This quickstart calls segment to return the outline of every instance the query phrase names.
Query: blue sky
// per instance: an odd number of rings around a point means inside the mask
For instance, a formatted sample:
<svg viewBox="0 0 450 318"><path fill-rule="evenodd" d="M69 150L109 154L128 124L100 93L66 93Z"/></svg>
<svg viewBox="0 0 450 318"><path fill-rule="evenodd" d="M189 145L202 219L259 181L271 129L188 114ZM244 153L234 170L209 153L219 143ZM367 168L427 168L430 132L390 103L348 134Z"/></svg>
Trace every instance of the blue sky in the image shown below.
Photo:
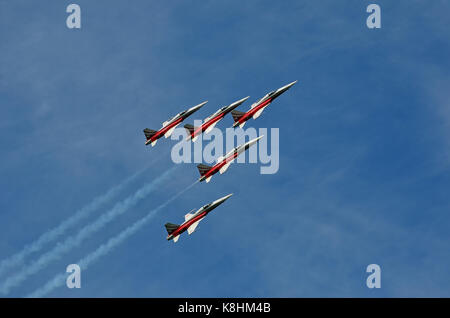
<svg viewBox="0 0 450 318"><path fill-rule="evenodd" d="M442 1L376 1L382 8L382 29L370 30L365 26L367 1L160 1L75 1L82 9L82 30L69 30L65 25L65 8L71 1L0 1L0 154L0 259L6 259L139 170L149 167L117 196L41 251L32 254L1 278L0 282L30 265L42 254L72 235L173 165L169 152L175 141L161 140L155 148L145 147L142 128L159 128L162 122L188 107L209 99L209 103L186 122L206 117L220 107L250 94L250 100L238 109L243 110L266 93L296 79L300 82L274 102L259 119L250 121L246 127L280 128L280 169L275 175L260 175L258 164L236 165L208 184L197 184L168 205L143 228L82 273L82 288L74 291L62 286L47 296L68 297L393 297L450 296L449 212L450 160L450 86L449 3ZM75 248L11 290L7 296L25 296L86 255L199 178L195 164L184 164L154 192ZM184 214L232 191L234 196L202 222L197 233L181 237L177 245L166 241L165 222L180 223ZM367 264L378 263L382 270L382 289L370 290L365 286ZM223 129L232 125L231 115L217 125Z"/></svg>

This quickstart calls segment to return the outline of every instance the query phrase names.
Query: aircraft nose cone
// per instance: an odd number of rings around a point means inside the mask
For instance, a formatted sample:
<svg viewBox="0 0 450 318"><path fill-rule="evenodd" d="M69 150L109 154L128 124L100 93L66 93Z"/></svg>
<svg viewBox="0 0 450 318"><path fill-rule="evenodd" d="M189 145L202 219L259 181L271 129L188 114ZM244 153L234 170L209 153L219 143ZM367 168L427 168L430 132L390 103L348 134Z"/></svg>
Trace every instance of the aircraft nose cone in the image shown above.
<svg viewBox="0 0 450 318"><path fill-rule="evenodd" d="M280 90L284 92L285 91L287 90L298 82L298 80L295 81L290 83L281 88Z"/></svg>
<svg viewBox="0 0 450 318"><path fill-rule="evenodd" d="M216 201L218 205L222 204L224 202L234 194L232 193L230 194L228 194L228 195L221 198Z"/></svg>
<svg viewBox="0 0 450 318"><path fill-rule="evenodd" d="M230 111L234 109L239 106L247 100L250 96L248 96L246 97L241 99L231 104L227 107L227 110Z"/></svg>
<svg viewBox="0 0 450 318"><path fill-rule="evenodd" d="M205 105L208 101L205 101L197 105L192 107L189 111L190 115L191 114L196 111L198 110Z"/></svg>
<svg viewBox="0 0 450 318"><path fill-rule="evenodd" d="M207 101L205 101L200 104L196 106L195 105L195 109L198 109L205 105L205 104L209 102Z"/></svg>
<svg viewBox="0 0 450 318"><path fill-rule="evenodd" d="M246 96L248 97L243 98L240 100L235 103L237 103L241 104L246 101L246 100L250 98L250 96Z"/></svg>
<svg viewBox="0 0 450 318"><path fill-rule="evenodd" d="M225 200L226 200L232 196L234 194L232 193L228 195L223 198Z"/></svg>
<svg viewBox="0 0 450 318"><path fill-rule="evenodd" d="M249 145L253 145L254 144L263 137L265 136L263 135L262 135L258 137L250 141L249 140Z"/></svg>

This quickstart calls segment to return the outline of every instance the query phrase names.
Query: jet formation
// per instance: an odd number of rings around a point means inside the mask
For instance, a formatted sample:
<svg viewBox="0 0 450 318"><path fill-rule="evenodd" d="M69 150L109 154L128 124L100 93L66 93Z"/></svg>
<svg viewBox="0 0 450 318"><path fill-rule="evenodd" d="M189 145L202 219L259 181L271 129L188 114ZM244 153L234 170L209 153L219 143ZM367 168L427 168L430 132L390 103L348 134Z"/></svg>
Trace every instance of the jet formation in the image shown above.
<svg viewBox="0 0 450 318"><path fill-rule="evenodd" d="M245 102L250 96L241 99L227 106L222 107L202 121L202 124L198 127L189 124L183 125L187 133L187 141L195 142L201 134L211 132L215 125L230 112L234 121L233 128L238 127L243 128L246 122L251 118L256 119L260 116L266 107L282 94L291 88L298 81L294 81L276 90L270 92L251 105L250 109L244 113L235 109ZM172 240L177 242L181 234L187 231L189 235L195 231L200 221L205 217L214 209L227 200L232 194L228 195L203 206L193 213L190 212L185 215L185 221L180 225L170 223L166 223L165 226L168 233L167 240ZM200 173L199 182L206 181L206 184L211 180L212 176L218 172L222 174L228 169L230 165L238 156L260 140L264 136L260 136L234 148L224 156L218 158L216 163L212 166L200 164L197 167ZM146 139L145 145L150 145L155 146L157 140L163 136L166 138L170 137L176 127L188 117L197 111L207 103L206 101L179 113L172 118L164 122L161 128L157 131L147 128L143 129Z"/></svg>

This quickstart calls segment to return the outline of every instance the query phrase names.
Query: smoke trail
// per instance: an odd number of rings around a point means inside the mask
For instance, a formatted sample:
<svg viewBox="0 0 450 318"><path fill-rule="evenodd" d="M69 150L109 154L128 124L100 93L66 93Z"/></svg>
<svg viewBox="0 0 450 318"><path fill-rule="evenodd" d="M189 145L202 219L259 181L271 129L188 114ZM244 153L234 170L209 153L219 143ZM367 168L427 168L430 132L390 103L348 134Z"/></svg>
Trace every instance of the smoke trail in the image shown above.
<svg viewBox="0 0 450 318"><path fill-rule="evenodd" d="M148 167L142 169L126 179L120 184L112 188L104 194L96 198L89 204L75 212L72 216L65 220L56 227L44 233L35 241L27 245L19 252L5 259L0 262L0 276L9 269L22 263L27 256L32 253L41 250L45 244L50 242L58 237L71 227L75 225L85 218L90 215L90 213L98 209L102 205L109 202L112 199L129 184L148 168Z"/></svg>
<svg viewBox="0 0 450 318"><path fill-rule="evenodd" d="M5 282L0 287L0 293L4 294L8 294L11 288L18 285L29 276L34 274L45 267L51 262L60 258L64 253L68 252L73 248L81 244L83 240L87 238L102 228L108 223L125 212L130 208L146 197L150 193L157 188L157 185L168 178L171 174L178 166L175 166L165 172L158 178L146 184L132 195L128 197L124 200L118 203L110 210L101 215L93 222L84 227L74 236L69 237L63 242L58 244L50 251L42 255L37 261L26 267L20 272L7 278Z"/></svg>
<svg viewBox="0 0 450 318"><path fill-rule="evenodd" d="M105 243L101 245L95 250L77 262L81 269L85 270L91 265L102 257L106 255L145 225L162 209L186 191L195 185L199 181L197 181L184 189L162 204L148 213L148 214L121 232L116 236L111 238ZM64 286L67 275L62 273L55 276L42 287L36 290L26 297L36 298L37 297L42 297L59 287Z"/></svg>

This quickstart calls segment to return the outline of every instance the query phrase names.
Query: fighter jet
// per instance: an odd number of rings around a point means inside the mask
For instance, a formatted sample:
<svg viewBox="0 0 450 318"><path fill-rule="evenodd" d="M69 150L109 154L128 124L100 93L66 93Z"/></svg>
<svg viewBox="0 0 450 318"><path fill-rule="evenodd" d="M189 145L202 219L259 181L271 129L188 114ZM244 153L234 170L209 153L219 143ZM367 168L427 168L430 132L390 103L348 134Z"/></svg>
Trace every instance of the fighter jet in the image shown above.
<svg viewBox="0 0 450 318"><path fill-rule="evenodd" d="M165 226L168 233L167 240L172 240L177 243L180 235L187 230L189 235L193 233L197 227L199 223L207 214L227 200L227 199L233 195L231 194L228 195L210 203L205 205L199 209L194 213L190 213L194 211L193 210L185 215L185 222L180 225L170 223L166 223Z"/></svg>
<svg viewBox="0 0 450 318"><path fill-rule="evenodd" d="M232 116L235 122L233 125L233 127L239 126L241 129L252 116L254 120L259 117L262 113L265 108L275 99L279 96L286 91L298 81L295 81L278 89L267 94L259 100L253 104L252 103L251 109L246 112L242 112L235 110L232 111Z"/></svg>
<svg viewBox="0 0 450 318"><path fill-rule="evenodd" d="M185 119L201 108L201 107L207 103L207 101L204 102L189 109L179 113L172 118L164 122L161 129L157 131L147 128L143 130L146 137L146 145L150 144L154 146L159 138L161 138L164 134L165 138L170 137L176 127Z"/></svg>
<svg viewBox="0 0 450 318"><path fill-rule="evenodd" d="M200 182L204 180L208 183L211 180L212 176L218 172L222 174L227 170L230 165L237 157L240 154L246 150L264 136L263 135L250 141L235 148L229 152L224 156L219 157L216 164L212 167L207 165L201 164L197 166L201 176L199 179Z"/></svg>
<svg viewBox="0 0 450 318"><path fill-rule="evenodd" d="M229 105L221 108L211 115L205 119L200 127L195 127L189 124L184 125L185 130L186 129L188 136L186 140L192 140L194 143L198 137L201 133L205 132L205 134L209 133L222 118L227 114L233 110L240 105L250 97L248 96Z"/></svg>

